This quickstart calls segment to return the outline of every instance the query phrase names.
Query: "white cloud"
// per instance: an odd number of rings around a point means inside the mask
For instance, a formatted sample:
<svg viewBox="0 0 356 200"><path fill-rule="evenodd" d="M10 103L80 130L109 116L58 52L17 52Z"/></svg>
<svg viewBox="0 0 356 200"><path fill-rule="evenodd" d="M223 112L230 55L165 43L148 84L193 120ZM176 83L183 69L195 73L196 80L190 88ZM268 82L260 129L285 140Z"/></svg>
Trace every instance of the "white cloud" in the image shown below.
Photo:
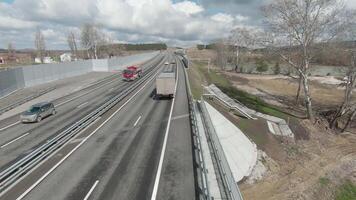
<svg viewBox="0 0 356 200"><path fill-rule="evenodd" d="M242 21L246 21L250 18L245 16L240 15L236 15L235 18L236 20L242 22Z"/></svg>
<svg viewBox="0 0 356 200"><path fill-rule="evenodd" d="M229 33L232 28L249 19L241 15L232 15L222 12L212 15L205 11L202 6L192 1L182 1L174 4L172 0L65 0L15 0L13 4L0 3L0 26L2 30L2 35L8 33L4 29L13 29L26 28L32 30L31 36L38 25L43 31L46 39L51 40L51 44L65 44L65 36L68 31L76 27L80 27L83 23L92 22L99 24L114 41L147 42L153 41L157 42L161 41L178 44L198 42L207 42L225 36ZM17 37L29 37L29 47L32 47L31 37L19 34ZM8 35L0 39L0 42L10 39ZM15 37L12 35L11 40Z"/></svg>
<svg viewBox="0 0 356 200"><path fill-rule="evenodd" d="M345 3L346 3L346 7L350 9L356 9L356 0L346 0Z"/></svg>
<svg viewBox="0 0 356 200"><path fill-rule="evenodd" d="M231 15L222 13L218 13L216 14L212 16L211 15L211 19L218 22L227 23L231 23L235 20L234 19Z"/></svg>
<svg viewBox="0 0 356 200"><path fill-rule="evenodd" d="M26 29L35 27L37 23L30 21L26 21L7 16L1 16L0 14L0 28L3 29L7 29L11 30L12 29Z"/></svg>
<svg viewBox="0 0 356 200"><path fill-rule="evenodd" d="M194 2L188 1L182 1L184 2L180 2L173 5L173 8L188 15L196 14L201 12L204 11L204 8L198 5Z"/></svg>

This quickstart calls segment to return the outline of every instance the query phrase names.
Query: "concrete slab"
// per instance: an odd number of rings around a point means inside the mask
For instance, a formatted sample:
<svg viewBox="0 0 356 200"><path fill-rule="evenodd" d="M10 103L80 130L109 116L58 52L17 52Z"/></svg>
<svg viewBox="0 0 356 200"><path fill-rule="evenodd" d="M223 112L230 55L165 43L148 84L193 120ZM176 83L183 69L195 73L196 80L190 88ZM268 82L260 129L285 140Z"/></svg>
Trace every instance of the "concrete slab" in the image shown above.
<svg viewBox="0 0 356 200"><path fill-rule="evenodd" d="M207 138L205 134L205 132L202 119L200 112L196 112L196 116L198 128L201 138L200 142L201 140L202 151L205 161L205 165L207 169L207 171L208 185L211 197L215 199L222 199L219 188L218 180L217 179L212 158L212 154L209 149Z"/></svg>
<svg viewBox="0 0 356 200"><path fill-rule="evenodd" d="M233 175L236 182L240 181L245 177L250 175L257 161L257 149L256 145L247 138L244 133L212 106L206 102L205 103L206 107L214 127L219 139Z"/></svg>

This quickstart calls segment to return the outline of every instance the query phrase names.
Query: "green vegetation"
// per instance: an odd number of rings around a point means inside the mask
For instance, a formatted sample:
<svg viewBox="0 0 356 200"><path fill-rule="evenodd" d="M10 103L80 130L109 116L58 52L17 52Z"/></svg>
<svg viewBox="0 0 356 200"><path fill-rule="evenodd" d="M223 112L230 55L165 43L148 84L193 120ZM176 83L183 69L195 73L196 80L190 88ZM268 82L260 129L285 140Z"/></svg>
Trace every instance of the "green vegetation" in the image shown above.
<svg viewBox="0 0 356 200"><path fill-rule="evenodd" d="M197 47L198 50L202 50L206 48L206 46L201 44L198 44Z"/></svg>
<svg viewBox="0 0 356 200"><path fill-rule="evenodd" d="M319 182L321 186L325 186L329 184L330 182L330 180L326 177L320 177L319 180Z"/></svg>
<svg viewBox="0 0 356 200"><path fill-rule="evenodd" d="M276 62L275 66L274 67L274 74L276 75L280 74L281 69L280 68L279 62Z"/></svg>
<svg viewBox="0 0 356 200"><path fill-rule="evenodd" d="M203 94L203 88L201 84L203 80L199 73L199 72L195 71L197 70L193 68L189 68L188 71L188 76L190 84L192 95L194 99L200 99L202 94Z"/></svg>
<svg viewBox="0 0 356 200"><path fill-rule="evenodd" d="M267 63L262 59L258 59L256 62L256 70L261 73L264 72L268 71L269 67Z"/></svg>
<svg viewBox="0 0 356 200"><path fill-rule="evenodd" d="M349 180L347 181L339 187L337 191L335 200L356 200L356 185L355 185L350 181Z"/></svg>
<svg viewBox="0 0 356 200"><path fill-rule="evenodd" d="M266 145L268 142L268 134L263 133L265 132L268 132L265 125L266 121L262 119L258 119L258 121L252 120L254 121L252 121L248 119L240 118L237 123L237 125L241 131L249 137L258 147L262 147Z"/></svg>
<svg viewBox="0 0 356 200"><path fill-rule="evenodd" d="M228 87L218 84L216 84L223 92L232 98L237 100L246 106L259 112L266 114L275 116L280 118L284 118L284 119L288 117L288 114L285 113L276 107L268 104L258 97L250 94L246 92L239 90L232 86L228 86Z"/></svg>

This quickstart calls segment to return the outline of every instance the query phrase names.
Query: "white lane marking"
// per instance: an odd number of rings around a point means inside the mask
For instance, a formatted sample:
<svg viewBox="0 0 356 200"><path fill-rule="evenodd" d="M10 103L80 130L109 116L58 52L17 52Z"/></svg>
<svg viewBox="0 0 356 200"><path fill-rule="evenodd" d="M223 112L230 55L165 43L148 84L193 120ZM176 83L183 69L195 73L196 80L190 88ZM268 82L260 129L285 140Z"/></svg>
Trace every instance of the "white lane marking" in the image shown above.
<svg viewBox="0 0 356 200"><path fill-rule="evenodd" d="M143 116L139 116L139 117L134 124L134 128L135 127L141 118Z"/></svg>
<svg viewBox="0 0 356 200"><path fill-rule="evenodd" d="M99 180L96 180L95 182L89 191L86 195L84 199L82 200L88 200L91 194L99 182Z"/></svg>
<svg viewBox="0 0 356 200"><path fill-rule="evenodd" d="M189 114L184 114L182 115L177 116L173 117L172 116L172 120L175 120L189 117Z"/></svg>
<svg viewBox="0 0 356 200"><path fill-rule="evenodd" d="M76 107L79 108L89 103L88 101L86 102L85 102L81 104L78 106Z"/></svg>
<svg viewBox="0 0 356 200"><path fill-rule="evenodd" d="M48 171L39 179L32 185L23 193L15 200L21 200L39 184L51 173L60 165L72 154L82 145L103 126L110 120L126 105L140 92L146 87L148 83L149 83L156 77L159 72L159 71L150 79L132 96L121 106L107 119L98 127L84 139L73 149L55 165Z"/></svg>
<svg viewBox="0 0 356 200"><path fill-rule="evenodd" d="M21 89L17 89L13 91L4 96L0 97L0 99L6 98L7 97L16 92L20 90Z"/></svg>
<svg viewBox="0 0 356 200"><path fill-rule="evenodd" d="M0 128L0 131L2 131L11 127L20 123L20 121L18 121L14 123L2 128Z"/></svg>
<svg viewBox="0 0 356 200"><path fill-rule="evenodd" d="M81 86L78 87L72 90L72 92L80 91L79 90L83 87Z"/></svg>
<svg viewBox="0 0 356 200"><path fill-rule="evenodd" d="M26 133L16 138L1 146L0 147L1 148L3 148L18 140L30 134L29 132L27 133Z"/></svg>
<svg viewBox="0 0 356 200"><path fill-rule="evenodd" d="M175 101L176 98L173 98L170 110L169 119L168 117L168 122L164 138L163 146L161 152L159 163L155 179L155 181L151 198L151 200L156 200L158 189L160 179L162 168L165 153L168 137L168 135L170 127L173 110ZM179 72L177 68L177 75L175 88L174 93L174 97L176 97L176 93L178 82L179 78L178 80Z"/></svg>

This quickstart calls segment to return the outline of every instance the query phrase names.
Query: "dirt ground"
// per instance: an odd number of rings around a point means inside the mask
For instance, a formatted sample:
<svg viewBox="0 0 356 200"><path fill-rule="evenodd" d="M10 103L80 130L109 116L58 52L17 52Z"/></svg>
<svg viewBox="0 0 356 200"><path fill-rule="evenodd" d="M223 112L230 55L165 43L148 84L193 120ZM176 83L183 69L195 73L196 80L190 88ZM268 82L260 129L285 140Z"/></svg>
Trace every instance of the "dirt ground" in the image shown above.
<svg viewBox="0 0 356 200"><path fill-rule="evenodd" d="M271 168L267 176L262 180L252 185L246 184L240 184L240 188L246 200L329 200L334 199L335 192L335 188L341 184L346 179L351 179L355 184L356 180L356 136L351 134L341 136L335 135L326 131L322 131L323 127L321 124L316 126L307 121L303 121L303 125L308 128L311 134L310 140L303 140L297 141L295 145L283 145L285 150L288 154L287 159L283 161L279 160L275 160L278 166Z"/></svg>
<svg viewBox="0 0 356 200"><path fill-rule="evenodd" d="M242 118L223 107L218 103L214 101L208 101L232 122L236 124L250 139L256 143L258 149L262 150L272 159L266 160L263 164L268 170L263 179L253 184L245 183L238 183L245 200L334 200L336 188L342 184L347 179L356 182L356 135L352 134L336 135L325 128L327 123L321 122L314 124L307 120L299 122L309 134L308 139L301 139L294 141L287 140L281 137L275 136L269 133L265 120L249 120Z"/></svg>
<svg viewBox="0 0 356 200"><path fill-rule="evenodd" d="M269 97L273 96L276 100L285 100L291 103L294 101L296 93L298 86L298 81L292 78L286 76L264 75L258 75L242 74L227 72L225 73L236 87L250 93L260 96ZM327 106L332 106L339 105L343 98L343 90L339 83L335 78L331 77L327 77L321 78L319 77L311 80L310 88L313 102L317 105L322 107ZM303 99L303 89L301 92L301 99Z"/></svg>

